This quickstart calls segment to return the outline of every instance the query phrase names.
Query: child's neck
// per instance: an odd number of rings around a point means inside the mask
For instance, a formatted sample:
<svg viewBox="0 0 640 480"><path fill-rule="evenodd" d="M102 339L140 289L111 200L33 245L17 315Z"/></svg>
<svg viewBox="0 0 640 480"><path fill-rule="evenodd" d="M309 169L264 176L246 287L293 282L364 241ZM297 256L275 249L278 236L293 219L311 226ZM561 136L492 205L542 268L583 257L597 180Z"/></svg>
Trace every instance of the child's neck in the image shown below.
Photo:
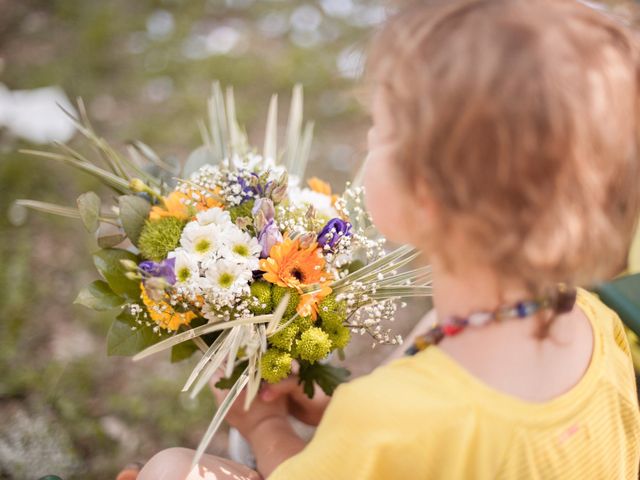
<svg viewBox="0 0 640 480"><path fill-rule="evenodd" d="M433 274L433 298L434 306L440 319L452 316L464 317L473 313L484 311L493 311L498 307L524 300L528 300L530 296L523 287L512 281L508 282L503 280L488 267L473 265L452 271L445 269L439 259L433 259L431 263Z"/></svg>
<svg viewBox="0 0 640 480"><path fill-rule="evenodd" d="M593 334L588 320L579 308L575 307L572 312L558 316L552 325L549 338L542 340L535 337L536 324L534 318L501 322L492 322L482 327L469 327L456 336L444 338L438 346L474 376L495 389L528 401L538 402L548 400L568 390L579 381L588 365L592 350ZM531 298L529 293L516 282L507 282L489 269L475 266L451 273L443 268L440 262L432 260L433 276L433 297L436 313L440 321L449 316L463 317L476 312L495 310L499 306L508 305Z"/></svg>

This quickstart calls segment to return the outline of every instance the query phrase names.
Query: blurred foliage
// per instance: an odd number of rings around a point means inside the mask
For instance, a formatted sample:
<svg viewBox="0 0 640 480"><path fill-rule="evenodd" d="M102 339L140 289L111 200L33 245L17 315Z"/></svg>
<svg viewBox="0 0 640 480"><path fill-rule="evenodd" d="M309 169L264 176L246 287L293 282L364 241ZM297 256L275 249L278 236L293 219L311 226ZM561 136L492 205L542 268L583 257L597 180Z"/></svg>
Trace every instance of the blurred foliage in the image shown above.
<svg viewBox="0 0 640 480"><path fill-rule="evenodd" d="M235 88L239 116L255 145L260 145L270 93L279 92L281 109L285 109L294 82L304 85L306 117L316 121L316 133L309 172L339 185L354 173L363 154L366 122L357 81L370 31L384 18L384 9L376 0L135 0L0 0L0 82L13 90L60 85L71 98L83 97L96 130L118 147L131 138L145 141L164 157L181 159L200 143L196 121L205 117L205 102L213 79ZM48 473L67 478L113 479L119 468L133 460L144 460L160 449L178 445L195 447L210 417L213 399L207 392L191 402L178 392L192 365L171 364L162 355L134 365L129 358L106 357L105 339L111 313L99 314L71 304L78 290L96 277L89 253L97 247L78 222L32 214L26 219L10 205L16 198L31 198L73 205L78 194L99 187L92 178L67 168L15 153L18 148L31 146L0 129L0 419L0 478L35 478ZM627 15L632 2L612 2ZM223 452L222 437L212 452ZM352 355L354 363L371 353ZM367 370L361 363L354 370Z"/></svg>

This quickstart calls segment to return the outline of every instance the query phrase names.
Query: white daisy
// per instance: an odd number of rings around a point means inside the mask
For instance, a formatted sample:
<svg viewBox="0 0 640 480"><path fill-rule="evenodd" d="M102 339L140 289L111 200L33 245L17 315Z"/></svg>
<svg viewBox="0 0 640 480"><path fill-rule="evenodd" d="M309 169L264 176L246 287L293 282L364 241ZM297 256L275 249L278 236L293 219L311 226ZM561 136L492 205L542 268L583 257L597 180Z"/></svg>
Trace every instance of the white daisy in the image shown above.
<svg viewBox="0 0 640 480"><path fill-rule="evenodd" d="M201 226L197 221L192 221L187 224L184 229L180 240L180 244L188 253L193 255L196 259L201 261L216 255L221 245L221 235L218 226L213 224Z"/></svg>
<svg viewBox="0 0 640 480"><path fill-rule="evenodd" d="M175 256L175 274L177 283L181 283L192 282L199 278L200 271L197 258L193 255L188 253L185 249L180 248L168 256Z"/></svg>
<svg viewBox="0 0 640 480"><path fill-rule="evenodd" d="M221 259L208 261L205 265L206 271L205 276L211 283L212 288L220 292L236 293L248 288L248 284L252 276L252 272L244 265L239 264L231 260Z"/></svg>
<svg viewBox="0 0 640 480"><path fill-rule="evenodd" d="M225 226L232 225L232 224L229 212L225 211L218 207L214 207L204 211L200 212L196 215L196 219L200 225L211 225L209 224L217 225L222 227Z"/></svg>
<svg viewBox="0 0 640 480"><path fill-rule="evenodd" d="M223 246L220 252L221 256L226 259L235 261L236 263L243 264L250 270L258 270L259 258L262 248L257 239L254 237L234 226L225 231Z"/></svg>

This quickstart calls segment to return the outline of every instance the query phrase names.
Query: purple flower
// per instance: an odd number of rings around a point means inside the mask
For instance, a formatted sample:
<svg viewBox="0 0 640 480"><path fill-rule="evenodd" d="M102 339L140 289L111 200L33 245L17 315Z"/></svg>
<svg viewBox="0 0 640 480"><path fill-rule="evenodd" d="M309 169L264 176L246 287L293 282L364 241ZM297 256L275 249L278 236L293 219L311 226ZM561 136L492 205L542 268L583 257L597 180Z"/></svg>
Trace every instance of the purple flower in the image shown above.
<svg viewBox="0 0 640 480"><path fill-rule="evenodd" d="M351 235L351 224L339 218L333 218L324 226L318 235L317 242L322 247L328 246L331 250L335 247L343 237Z"/></svg>
<svg viewBox="0 0 640 480"><path fill-rule="evenodd" d="M275 216L275 209L273 203L270 199L264 198L260 198L255 201L255 204L252 210L252 214L254 218L254 225L257 231L262 231L266 227L267 223L273 220Z"/></svg>
<svg viewBox="0 0 640 480"><path fill-rule="evenodd" d="M264 196L266 190L269 186L271 182L267 182L265 186L260 183L260 176L254 172L250 172L251 179L249 180L242 176L241 175L237 177L238 184L240 185L242 192L242 198L243 202L248 200L252 198L260 197Z"/></svg>
<svg viewBox="0 0 640 480"><path fill-rule="evenodd" d="M255 216L261 211L264 215L266 220L269 221L273 220L275 216L275 209L273 203L270 199L264 198L260 198L255 201L254 206L251 213Z"/></svg>
<svg viewBox="0 0 640 480"><path fill-rule="evenodd" d="M258 237L258 241L262 248L261 254L261 258L267 258L271 249L274 245L283 242L283 236L272 218L261 231Z"/></svg>
<svg viewBox="0 0 640 480"><path fill-rule="evenodd" d="M138 266L141 271L145 273L144 278L153 277L162 277L171 285L175 284L176 280L175 273L175 258L169 258L171 259L166 259L161 262L145 261L141 262Z"/></svg>

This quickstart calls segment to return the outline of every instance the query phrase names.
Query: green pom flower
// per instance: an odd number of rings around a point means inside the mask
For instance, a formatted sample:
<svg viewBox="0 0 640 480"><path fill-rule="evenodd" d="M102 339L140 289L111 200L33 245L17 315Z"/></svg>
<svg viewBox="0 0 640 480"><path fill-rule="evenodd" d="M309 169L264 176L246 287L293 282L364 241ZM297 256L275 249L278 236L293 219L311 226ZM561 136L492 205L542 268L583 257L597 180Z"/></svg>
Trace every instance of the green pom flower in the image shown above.
<svg viewBox="0 0 640 480"><path fill-rule="evenodd" d="M299 340L296 341L295 348L296 353L299 358L313 363L325 357L329 354L332 345L328 334L318 327L313 327L302 333Z"/></svg>
<svg viewBox="0 0 640 480"><path fill-rule="evenodd" d="M261 375L263 379L270 383L276 383L286 378L291 371L292 356L286 352L273 348L266 351L261 360Z"/></svg>
<svg viewBox="0 0 640 480"><path fill-rule="evenodd" d="M279 305L282 299L287 292L290 293L290 297L289 302L283 316L283 318L288 320L290 318L296 313L296 309L300 300L300 294L294 289L283 287L277 285L273 285L272 292L272 300L274 310Z"/></svg>
<svg viewBox="0 0 640 480"><path fill-rule="evenodd" d="M273 311L272 292L272 285L265 281L259 280L251 284L250 288L252 297L249 301L249 310L255 315L261 315L270 313Z"/></svg>
<svg viewBox="0 0 640 480"><path fill-rule="evenodd" d="M142 229L138 242L138 246L143 257L157 262L166 258L167 254L178 246L185 222L175 217L166 216L157 220L150 220L146 221Z"/></svg>
<svg viewBox="0 0 640 480"><path fill-rule="evenodd" d="M314 324L313 319L309 316L305 317L301 317L297 316L295 320L293 320L293 323L297 325L300 332L303 332L314 326Z"/></svg>
<svg viewBox="0 0 640 480"><path fill-rule="evenodd" d="M349 343L351 339L351 332L349 328L341 326L339 328L333 331L327 331L330 340L332 345L332 349L342 349L346 347Z"/></svg>
<svg viewBox="0 0 640 480"><path fill-rule="evenodd" d="M237 218L243 217L247 217L252 218L252 210L255 202L252 198L236 206L234 206L228 209L232 223L236 223Z"/></svg>
<svg viewBox="0 0 640 480"><path fill-rule="evenodd" d="M288 352L291 351L292 346L295 338L298 333L299 329L297 325L293 321L292 323L270 337L269 336L268 342L272 345Z"/></svg>
<svg viewBox="0 0 640 480"><path fill-rule="evenodd" d="M318 311L323 323L323 325L327 331L334 331L341 327L347 316L346 302L342 301L337 302L335 294L331 294L322 300L319 305Z"/></svg>

